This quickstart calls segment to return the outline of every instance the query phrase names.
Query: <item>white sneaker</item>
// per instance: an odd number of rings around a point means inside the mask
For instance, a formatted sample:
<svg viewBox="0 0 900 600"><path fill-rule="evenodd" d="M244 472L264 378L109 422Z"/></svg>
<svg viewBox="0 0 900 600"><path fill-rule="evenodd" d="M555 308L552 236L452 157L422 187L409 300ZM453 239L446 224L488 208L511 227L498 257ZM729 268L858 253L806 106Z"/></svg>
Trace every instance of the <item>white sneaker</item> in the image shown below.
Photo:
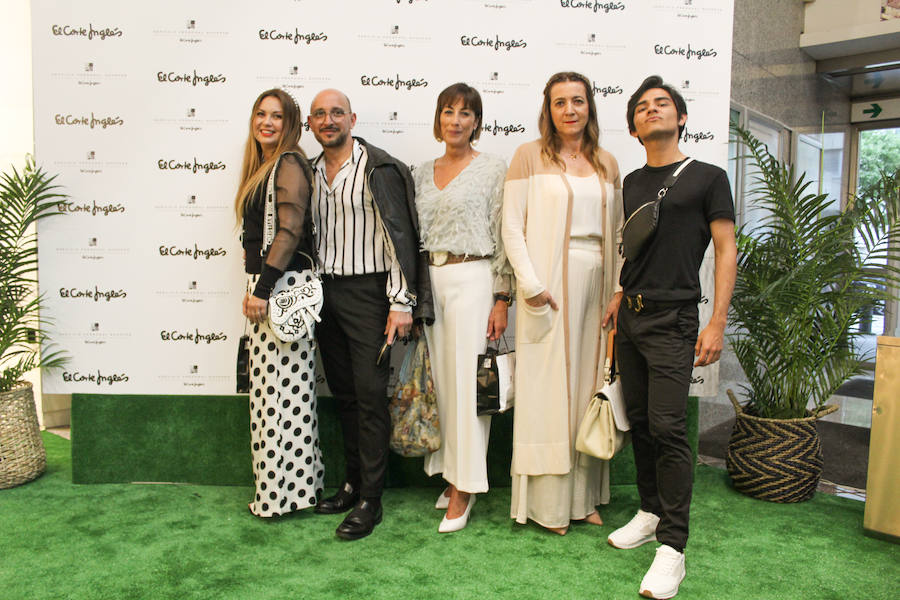
<svg viewBox="0 0 900 600"><path fill-rule="evenodd" d="M673 598L678 592L679 586L686 574L684 554L667 545L661 545L657 550L653 563L645 575L640 585L640 595L647 598L663 600Z"/></svg>
<svg viewBox="0 0 900 600"><path fill-rule="evenodd" d="M656 529L659 522L660 518L654 514L642 510L638 510L637 514L625 525L612 532L608 537L608 543L614 547L621 549L628 549L635 548L648 542L656 541Z"/></svg>

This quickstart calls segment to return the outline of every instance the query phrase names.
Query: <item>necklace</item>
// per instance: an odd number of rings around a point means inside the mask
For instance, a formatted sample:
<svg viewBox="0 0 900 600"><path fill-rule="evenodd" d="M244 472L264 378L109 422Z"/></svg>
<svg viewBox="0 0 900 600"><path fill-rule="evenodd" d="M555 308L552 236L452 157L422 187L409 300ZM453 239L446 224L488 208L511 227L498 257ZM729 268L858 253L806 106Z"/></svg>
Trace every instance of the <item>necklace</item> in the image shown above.
<svg viewBox="0 0 900 600"><path fill-rule="evenodd" d="M574 151L567 150L563 153L571 160L575 160L579 158L580 154L580 147L578 150Z"/></svg>

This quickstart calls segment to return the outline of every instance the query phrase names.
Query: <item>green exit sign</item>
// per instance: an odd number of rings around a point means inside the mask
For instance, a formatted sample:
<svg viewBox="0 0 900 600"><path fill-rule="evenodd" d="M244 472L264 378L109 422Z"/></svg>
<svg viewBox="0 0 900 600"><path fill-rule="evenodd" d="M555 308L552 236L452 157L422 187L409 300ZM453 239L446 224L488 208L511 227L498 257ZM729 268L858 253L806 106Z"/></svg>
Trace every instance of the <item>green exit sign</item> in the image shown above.
<svg viewBox="0 0 900 600"><path fill-rule="evenodd" d="M855 123L875 121L880 121L900 118L900 98L891 98L860 102L854 102L851 107L851 122Z"/></svg>

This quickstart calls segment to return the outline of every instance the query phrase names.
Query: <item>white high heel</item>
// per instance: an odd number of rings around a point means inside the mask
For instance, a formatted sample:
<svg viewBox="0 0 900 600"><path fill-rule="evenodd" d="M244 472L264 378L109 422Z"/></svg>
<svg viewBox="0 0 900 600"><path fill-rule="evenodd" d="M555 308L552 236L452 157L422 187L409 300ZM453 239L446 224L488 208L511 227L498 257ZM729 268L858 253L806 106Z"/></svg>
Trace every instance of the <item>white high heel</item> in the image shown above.
<svg viewBox="0 0 900 600"><path fill-rule="evenodd" d="M465 511L459 518L448 519L445 514L438 528L439 533L445 533L458 531L466 527L470 515L471 509L475 502L477 494L471 493Z"/></svg>
<svg viewBox="0 0 900 600"><path fill-rule="evenodd" d="M446 488L441 494L437 500L435 504L435 509L442 510L446 510L449 505L449 495L446 495L450 488Z"/></svg>

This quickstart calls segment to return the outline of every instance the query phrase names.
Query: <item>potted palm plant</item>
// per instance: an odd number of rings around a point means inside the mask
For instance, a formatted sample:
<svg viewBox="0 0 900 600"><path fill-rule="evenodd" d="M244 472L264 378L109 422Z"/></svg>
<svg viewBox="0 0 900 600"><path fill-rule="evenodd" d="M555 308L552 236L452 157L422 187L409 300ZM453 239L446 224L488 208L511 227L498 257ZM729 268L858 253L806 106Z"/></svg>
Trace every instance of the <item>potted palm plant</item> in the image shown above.
<svg viewBox="0 0 900 600"><path fill-rule="evenodd" d="M733 127L734 134L746 149L756 171L749 198L765 215L756 225L738 230L738 272L731 309L731 322L735 329L729 340L749 383L745 387L747 402L742 407L729 389L728 394L738 414L726 456L726 465L736 489L754 497L779 502L798 502L812 497L821 475L823 460L816 427L817 419L836 409L825 403L848 378L861 373L865 362L873 357L861 354L856 344L861 317L875 307L884 307L900 279L900 202L897 173L883 175L875 186L852 197L845 208L837 213L827 210L833 204L827 195L810 190L811 181L771 155L763 144L744 129Z"/></svg>
<svg viewBox="0 0 900 600"><path fill-rule="evenodd" d="M37 251L35 225L37 220L58 212L55 206L67 196L57 191L59 186L52 184L56 176L49 176L28 157L21 173L13 167L0 175L0 490L30 481L43 473L46 461L36 413L32 385L22 380L24 374L36 368L51 368L61 366L66 358L59 352L40 352L40 346L46 339L40 314L41 300L36 293Z"/></svg>

